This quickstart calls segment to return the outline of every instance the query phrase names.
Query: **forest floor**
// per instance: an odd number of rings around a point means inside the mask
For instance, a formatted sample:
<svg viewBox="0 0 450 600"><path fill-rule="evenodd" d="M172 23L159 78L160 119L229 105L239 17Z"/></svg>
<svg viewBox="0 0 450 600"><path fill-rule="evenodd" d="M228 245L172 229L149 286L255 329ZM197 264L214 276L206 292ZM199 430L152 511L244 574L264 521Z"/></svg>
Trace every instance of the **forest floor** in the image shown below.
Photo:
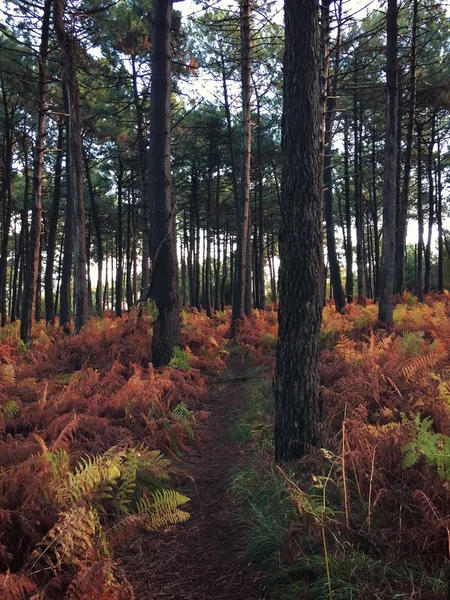
<svg viewBox="0 0 450 600"><path fill-rule="evenodd" d="M268 598L263 591L265 575L249 562L245 555L245 526L238 514L239 510L229 489L230 479L245 459L245 446L232 440L232 432L236 422L246 405L246 374L250 369L239 359L231 359L223 376L211 385L211 417L196 428L196 438L201 441L194 450L183 458L180 467L184 475L177 490L191 499L187 508L191 516L188 521L151 536L141 536L122 554L122 563L135 591L137 600L264 600Z"/></svg>

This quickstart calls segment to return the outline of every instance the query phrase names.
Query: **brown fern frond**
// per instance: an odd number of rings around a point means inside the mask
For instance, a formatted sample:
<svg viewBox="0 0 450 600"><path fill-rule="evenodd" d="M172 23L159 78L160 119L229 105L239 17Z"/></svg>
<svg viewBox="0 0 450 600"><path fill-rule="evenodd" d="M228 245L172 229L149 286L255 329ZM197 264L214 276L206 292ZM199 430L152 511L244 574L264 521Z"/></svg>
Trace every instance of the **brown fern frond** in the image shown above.
<svg viewBox="0 0 450 600"><path fill-rule="evenodd" d="M27 577L23 575L12 574L8 572L6 575L0 575L0 598L3 600L29 600L31 595L37 591L36 585Z"/></svg>
<svg viewBox="0 0 450 600"><path fill-rule="evenodd" d="M97 561L92 564L83 566L76 576L72 581L67 590L64 600L99 600L103 598L105 593L111 590L111 585L106 580L111 580L112 576L112 560L108 559L103 559Z"/></svg>
<svg viewBox="0 0 450 600"><path fill-rule="evenodd" d="M98 532L98 517L94 510L83 507L76 507L61 514L59 520L36 547L32 554L31 559L30 573L36 573L42 568L50 569L54 573L58 572L61 568L69 566L82 567L87 553L95 553L96 536Z"/></svg>
<svg viewBox="0 0 450 600"><path fill-rule="evenodd" d="M412 380L417 374L417 372L426 369L430 369L436 365L441 359L442 361L442 356L434 352L430 352L430 353L419 356L412 359L408 361L406 365L404 365L401 371L403 377L408 381Z"/></svg>
<svg viewBox="0 0 450 600"><path fill-rule="evenodd" d="M51 448L53 452L58 449L68 449L75 433L79 425L79 417L75 412L73 418L69 422L62 430L58 437L53 443Z"/></svg>

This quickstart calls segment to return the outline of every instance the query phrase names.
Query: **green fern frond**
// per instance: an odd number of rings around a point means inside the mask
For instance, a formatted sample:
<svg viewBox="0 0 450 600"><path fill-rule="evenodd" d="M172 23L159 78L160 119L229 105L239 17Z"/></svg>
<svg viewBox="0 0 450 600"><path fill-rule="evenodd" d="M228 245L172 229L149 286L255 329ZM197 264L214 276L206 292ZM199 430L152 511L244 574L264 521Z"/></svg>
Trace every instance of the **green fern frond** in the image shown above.
<svg viewBox="0 0 450 600"><path fill-rule="evenodd" d="M20 408L16 401L10 400L0 406L0 411L3 421L6 421L11 419L15 416L20 412Z"/></svg>
<svg viewBox="0 0 450 600"><path fill-rule="evenodd" d="M113 487L117 482L121 474L121 468L123 461L123 451L117 451L116 453L106 454L92 457L88 456L81 459L76 467L74 472L67 473L66 477L55 482L53 492L58 503L63 506L77 503L82 499L86 499L90 500L93 494L97 492L102 497L109 497Z"/></svg>
<svg viewBox="0 0 450 600"><path fill-rule="evenodd" d="M405 468L410 468L416 465L422 456L428 465L435 467L442 480L450 480L450 438L445 435L435 433L431 430L432 422L431 418L421 419L418 414L414 420L414 436L412 440L402 448L403 455L403 459L402 463Z"/></svg>
<svg viewBox="0 0 450 600"><path fill-rule="evenodd" d="M157 490L152 493L150 498L142 498L137 504L138 514L145 515L144 525L146 530L154 531L166 526L182 522L189 518L190 514L178 508L190 501L189 498L172 489Z"/></svg>
<svg viewBox="0 0 450 600"><path fill-rule="evenodd" d="M70 382L72 375L71 373L60 373L54 377L53 376L52 381L60 385L68 385Z"/></svg>
<svg viewBox="0 0 450 600"><path fill-rule="evenodd" d="M173 356L171 360L168 365L169 368L174 369L178 369L184 371L191 371L192 367L190 363L190 356L179 347L178 346L174 348Z"/></svg>
<svg viewBox="0 0 450 600"><path fill-rule="evenodd" d="M110 548L120 545L133 537L138 530L155 531L163 527L186 521L189 518L190 514L178 508L187 503L189 499L176 491L168 489L153 491L150 498L141 498L137 504L137 513L128 515L106 532L106 538Z"/></svg>

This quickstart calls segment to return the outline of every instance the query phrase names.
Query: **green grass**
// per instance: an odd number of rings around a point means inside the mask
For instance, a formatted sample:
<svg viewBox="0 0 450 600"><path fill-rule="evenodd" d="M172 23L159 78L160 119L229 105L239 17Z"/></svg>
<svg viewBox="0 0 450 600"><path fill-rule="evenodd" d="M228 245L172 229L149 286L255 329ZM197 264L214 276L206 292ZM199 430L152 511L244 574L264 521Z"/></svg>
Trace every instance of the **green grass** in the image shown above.
<svg viewBox="0 0 450 600"><path fill-rule="evenodd" d="M300 514L295 501L295 492L281 471L273 462L273 433L274 411L271 381L264 381L248 386L247 405L232 433L233 440L244 445L248 461L232 478L231 487L247 525L247 552L249 559L266 572L269 597L278 600L396 600L413 600L446 593L446 576L443 566L424 564L419 556L403 562L379 556L374 542L373 552L366 548L362 549L351 542L352 536L347 534L343 523L343 507L339 505L342 495L336 490L326 490L327 513L320 513L319 508L312 512L305 509ZM303 472L302 479L311 481L304 503L305 508L317 493L317 481ZM327 533L327 559L324 553L323 540L320 534L322 523ZM294 469L287 474L294 484L298 483Z"/></svg>

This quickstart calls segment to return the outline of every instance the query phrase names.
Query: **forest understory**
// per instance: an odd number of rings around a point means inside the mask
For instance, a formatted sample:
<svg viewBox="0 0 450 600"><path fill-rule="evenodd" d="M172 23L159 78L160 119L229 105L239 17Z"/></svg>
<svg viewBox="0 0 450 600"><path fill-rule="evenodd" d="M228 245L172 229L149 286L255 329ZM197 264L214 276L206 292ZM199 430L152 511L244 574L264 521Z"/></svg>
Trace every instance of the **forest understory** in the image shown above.
<svg viewBox="0 0 450 600"><path fill-rule="evenodd" d="M204 599L215 598L296 600L392 598L435 600L447 598L450 509L448 487L450 475L450 385L449 380L450 294L428 296L422 305L409 295L399 298L394 311L395 333L377 329L377 306L350 304L341 315L331 306L325 307L321 338L320 381L323 449L312 447L310 456L287 466L273 464L273 404L271 384L277 335L277 309L258 311L241 322L233 342L229 339L230 317L228 310L210 318L194 309L183 313L182 343L168 367L155 370L151 365L152 316L135 312L121 318L91 319L76 338L57 328L36 324L31 348L21 343L17 323L1 330L1 424L0 461L1 597L10 600Z"/></svg>

